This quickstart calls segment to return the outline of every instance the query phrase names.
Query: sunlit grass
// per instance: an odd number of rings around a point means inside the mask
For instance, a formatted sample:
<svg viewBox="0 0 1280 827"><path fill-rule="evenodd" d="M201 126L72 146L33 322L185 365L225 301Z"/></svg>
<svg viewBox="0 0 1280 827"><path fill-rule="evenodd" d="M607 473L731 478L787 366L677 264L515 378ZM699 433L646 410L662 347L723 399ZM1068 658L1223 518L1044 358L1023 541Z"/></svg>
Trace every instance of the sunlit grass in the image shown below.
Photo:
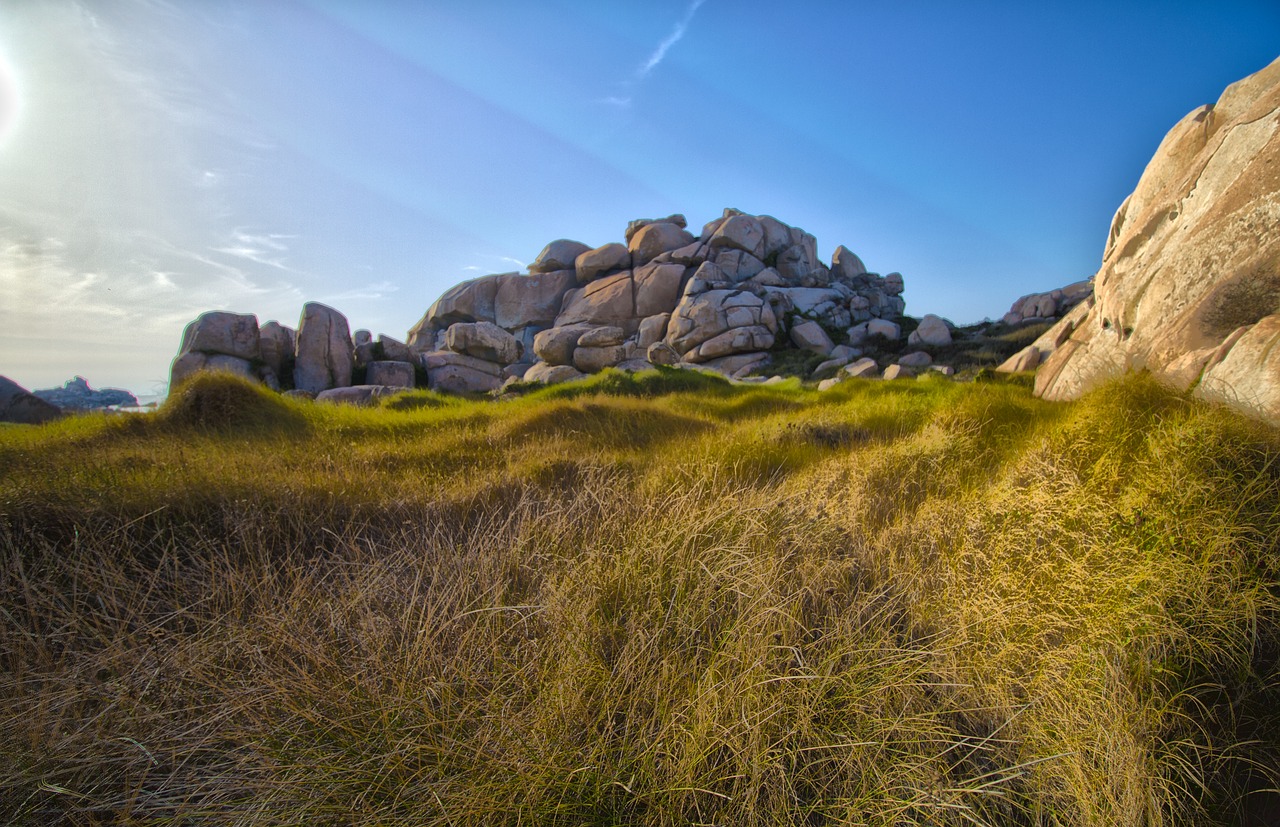
<svg viewBox="0 0 1280 827"><path fill-rule="evenodd" d="M795 382L740 387L695 374L663 370L476 403L418 392L370 410L294 402L225 378L199 378L155 416L74 418L44 427L0 429L0 809L20 824L569 824L1148 825L1231 824L1243 793L1275 786L1280 757L1276 580L1280 540L1280 441L1274 431L1174 395L1138 376L1068 406L1040 402L1020 385L849 381L820 394Z"/></svg>

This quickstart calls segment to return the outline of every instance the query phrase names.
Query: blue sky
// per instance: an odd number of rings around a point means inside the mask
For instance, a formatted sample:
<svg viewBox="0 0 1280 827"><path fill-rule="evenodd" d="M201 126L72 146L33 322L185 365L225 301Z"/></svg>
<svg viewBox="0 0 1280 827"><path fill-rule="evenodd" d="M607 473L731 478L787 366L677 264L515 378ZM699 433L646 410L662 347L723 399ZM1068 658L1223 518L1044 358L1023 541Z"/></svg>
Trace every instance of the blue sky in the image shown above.
<svg viewBox="0 0 1280 827"><path fill-rule="evenodd" d="M228 309L294 324L305 300L330 302L359 326L401 337L443 290L466 277L518 269L551 240L567 236L595 245L618 240L630 219L682 212L698 227L729 206L777 217L816 234L823 257L844 243L876 271L904 273L908 314L938 313L962 323L1001 315L1018 296L1088 277L1098 265L1110 219L1165 133L1181 116L1280 55L1280 3L799 2L788 4L735 0L398 2L373 0L5 0L0 3L0 372L29 387L55 386L78 372L94 383L150 392L165 379L184 324L205 309Z"/></svg>

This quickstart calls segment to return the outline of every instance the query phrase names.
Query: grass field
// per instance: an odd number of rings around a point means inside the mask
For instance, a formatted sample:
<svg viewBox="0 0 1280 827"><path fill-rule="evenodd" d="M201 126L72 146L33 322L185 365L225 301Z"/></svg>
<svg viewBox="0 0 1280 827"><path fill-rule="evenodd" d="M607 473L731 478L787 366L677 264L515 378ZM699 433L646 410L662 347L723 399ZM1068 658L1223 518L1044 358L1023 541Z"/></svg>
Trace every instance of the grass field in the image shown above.
<svg viewBox="0 0 1280 827"><path fill-rule="evenodd" d="M1040 402L1018 382L850 381L821 394L796 382L740 387L694 373L666 371L632 377L615 374L499 401L461 401L418 392L369 410L295 402L225 377L198 376L153 415L73 418L50 426L0 428L0 810L18 825L1189 825L1263 824L1280 782L1280 434L1172 393L1138 375L1069 405Z"/></svg>

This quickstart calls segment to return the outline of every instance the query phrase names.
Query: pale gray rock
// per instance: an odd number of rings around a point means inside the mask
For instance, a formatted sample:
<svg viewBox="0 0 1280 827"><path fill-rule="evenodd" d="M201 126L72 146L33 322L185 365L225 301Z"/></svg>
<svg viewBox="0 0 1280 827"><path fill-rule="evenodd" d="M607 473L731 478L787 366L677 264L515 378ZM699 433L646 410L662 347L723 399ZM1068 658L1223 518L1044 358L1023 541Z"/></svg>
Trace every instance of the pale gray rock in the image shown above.
<svg viewBox="0 0 1280 827"><path fill-rule="evenodd" d="M369 363L366 368L366 384L371 385L411 388L415 387L415 372L414 365L408 362L398 361L375 361Z"/></svg>
<svg viewBox="0 0 1280 827"><path fill-rule="evenodd" d="M325 390L315 394L314 399L318 402L368 407L376 406L379 400L406 391L404 386L388 386L373 384L365 384Z"/></svg>
<svg viewBox="0 0 1280 827"><path fill-rule="evenodd" d="M1037 368L1041 360L1041 352L1033 343L1019 351L1009 358L994 370L1007 373L1029 371Z"/></svg>
<svg viewBox="0 0 1280 827"><path fill-rule="evenodd" d="M464 395L489 393L499 389L505 380L499 367L496 375L487 371L477 370L461 364L444 364L428 370L428 388L438 392Z"/></svg>
<svg viewBox="0 0 1280 827"><path fill-rule="evenodd" d="M437 333L445 330L452 324L460 322L495 321L495 302L498 289L506 278L521 275L518 273L507 273L486 276L463 282L445 291L428 310L424 316L409 332L408 345L415 350L428 350L435 347Z"/></svg>
<svg viewBox="0 0 1280 827"><path fill-rule="evenodd" d="M501 365L508 365L520 360L521 350L519 341L509 332L490 322L477 322L473 323L456 323L450 326L446 333L446 347L456 353L465 354Z"/></svg>
<svg viewBox="0 0 1280 827"><path fill-rule="evenodd" d="M792 244L791 237L792 228L772 216L762 215L758 219L763 230L765 238L762 259L780 253Z"/></svg>
<svg viewBox="0 0 1280 827"><path fill-rule="evenodd" d="M640 322L637 335L637 346L642 351L646 351L654 343L660 341L665 337L671 312L648 316Z"/></svg>
<svg viewBox="0 0 1280 827"><path fill-rule="evenodd" d="M815 321L805 320L793 325L789 334L792 342L797 347L824 356L829 355L834 348L834 344L822 326Z"/></svg>
<svg viewBox="0 0 1280 827"><path fill-rule="evenodd" d="M576 285L577 279L574 269L543 272L527 275L509 274L499 279L494 301L494 323L508 331L530 326L546 327L552 324L559 312L565 294Z"/></svg>
<svg viewBox="0 0 1280 827"><path fill-rule="evenodd" d="M383 358L389 361L413 362L417 360L413 353L405 343L386 335L379 335L377 343L380 347Z"/></svg>
<svg viewBox="0 0 1280 827"><path fill-rule="evenodd" d="M580 335L576 343L577 347L609 347L622 345L625 340L626 335L622 328L614 326L602 326L588 329Z"/></svg>
<svg viewBox="0 0 1280 827"><path fill-rule="evenodd" d="M767 352L744 352L708 360L700 364L699 367L713 370L728 377L735 378L741 378L752 372L761 368L770 363L771 357Z"/></svg>
<svg viewBox="0 0 1280 827"><path fill-rule="evenodd" d="M733 283L737 283L750 279L764 271L765 265L763 261L748 252L730 248L723 248L716 254L715 263L720 271L723 279Z"/></svg>
<svg viewBox="0 0 1280 827"><path fill-rule="evenodd" d="M908 346L944 346L952 343L951 331L945 320L933 314L926 314L920 321L917 327L908 337Z"/></svg>
<svg viewBox="0 0 1280 827"><path fill-rule="evenodd" d="M629 333L638 327L634 285L631 272L624 272L615 275L602 277L567 293L560 313L555 320L554 327L563 327L575 324L600 325L613 325L621 327Z"/></svg>
<svg viewBox="0 0 1280 827"><path fill-rule="evenodd" d="M483 373L495 378L502 377L503 366L493 362L465 354L447 350L423 353L420 357L420 364L430 373L435 370L447 367L457 367L479 373Z"/></svg>
<svg viewBox="0 0 1280 827"><path fill-rule="evenodd" d="M550 385L579 380L585 378L586 374L569 365L549 365L545 363L536 363L525 372L523 380L529 382L539 382Z"/></svg>
<svg viewBox="0 0 1280 827"><path fill-rule="evenodd" d="M864 357L844 367L841 372L846 376L853 378L875 378L879 373L879 368L874 359Z"/></svg>
<svg viewBox="0 0 1280 827"><path fill-rule="evenodd" d="M546 363L553 366L573 365L573 352L582 334L590 328L580 325L557 327L540 332L534 338L533 350L536 355Z"/></svg>
<svg viewBox="0 0 1280 827"><path fill-rule="evenodd" d="M309 302L304 305L297 330L293 387L317 393L332 388L350 386L354 364L354 349L346 317L331 307L315 302Z"/></svg>
<svg viewBox="0 0 1280 827"><path fill-rule="evenodd" d="M730 248L742 251L757 259L762 259L765 254L765 233L760 221L754 217L743 214L727 218L710 238L708 243L713 249Z"/></svg>
<svg viewBox="0 0 1280 827"><path fill-rule="evenodd" d="M711 290L694 296L685 296L676 308L668 325L667 342L688 361L697 362L737 352L766 350L772 346L777 324L775 315L767 302L747 291L725 290ZM745 330L743 336L731 335L734 329ZM701 346L714 340L713 344L704 350Z"/></svg>
<svg viewBox="0 0 1280 827"><path fill-rule="evenodd" d="M866 328L867 336L881 336L890 341L897 341L901 336L901 329L898 324L882 319L877 318L869 321Z"/></svg>
<svg viewBox="0 0 1280 827"><path fill-rule="evenodd" d="M547 244L528 268L530 274L546 273L557 271L574 270L576 259L582 254L592 250L590 246L574 240L560 239Z"/></svg>
<svg viewBox="0 0 1280 827"><path fill-rule="evenodd" d="M913 377L917 375L916 369L899 364L892 364L885 369L882 378L885 380L904 379Z"/></svg>
<svg viewBox="0 0 1280 827"><path fill-rule="evenodd" d="M753 285L763 287L786 287L788 283L775 268L767 268L748 279L748 286Z"/></svg>
<svg viewBox="0 0 1280 827"><path fill-rule="evenodd" d="M670 366L678 364L681 360L681 356L677 351L664 341L659 341L652 344L647 348L646 355L647 361L654 365Z"/></svg>
<svg viewBox="0 0 1280 827"><path fill-rule="evenodd" d="M840 378L833 377L829 378L825 378L818 383L817 388L820 392L828 390L841 382Z"/></svg>
<svg viewBox="0 0 1280 827"><path fill-rule="evenodd" d="M698 267L707 260L711 252L708 245L695 241L695 242L663 255L669 255L671 262L680 264L689 267Z"/></svg>
<svg viewBox="0 0 1280 827"><path fill-rule="evenodd" d="M222 311L210 311L202 314L185 328L180 353L195 352L233 356L248 360L260 359L260 334L256 317L251 314L239 314Z"/></svg>
<svg viewBox="0 0 1280 827"><path fill-rule="evenodd" d="M672 224L681 229L687 228L687 221L684 215L680 214L674 214L664 218L650 219L636 219L629 222L626 228L624 235L625 240L629 245L636 233L644 227L654 224Z"/></svg>
<svg viewBox="0 0 1280 827"><path fill-rule="evenodd" d="M599 346L601 347L579 345L573 352L574 367L585 373L596 373L608 367L613 367L627 358L627 349L621 345Z"/></svg>
<svg viewBox="0 0 1280 827"><path fill-rule="evenodd" d="M830 272L832 277L852 281L868 272L861 259L846 247L842 245L836 248L833 254Z"/></svg>
<svg viewBox="0 0 1280 827"><path fill-rule="evenodd" d="M56 420L63 416L63 411L58 407L37 397L26 389L6 377L0 376L0 422L37 425Z"/></svg>
<svg viewBox="0 0 1280 827"><path fill-rule="evenodd" d="M654 264L638 267L633 273L635 304L634 313L635 321L627 327L628 331L637 330L640 319L659 314L672 312L680 298L686 269L683 265L673 263L667 264Z"/></svg>
<svg viewBox="0 0 1280 827"><path fill-rule="evenodd" d="M910 368L921 368L930 366L933 362L932 357L927 352L921 351L915 351L901 356L898 360L898 364L903 367Z"/></svg>
<svg viewBox="0 0 1280 827"><path fill-rule="evenodd" d="M373 343L373 336L370 330L364 329L358 329L353 334L353 343L355 347Z"/></svg>
<svg viewBox="0 0 1280 827"><path fill-rule="evenodd" d="M635 232L628 242L628 248L631 254L633 266L638 267L648 263L662 253L676 250L691 244L694 240L693 236L677 224L664 222L645 225Z"/></svg>
<svg viewBox="0 0 1280 827"><path fill-rule="evenodd" d="M892 272L885 276L883 289L886 294L892 297L898 296L904 292L904 281L902 275L896 272Z"/></svg>
<svg viewBox="0 0 1280 827"><path fill-rule="evenodd" d="M837 357L833 356L820 364L815 368L810 378L814 380L824 380L835 376L844 367L851 361L849 357Z"/></svg>
<svg viewBox="0 0 1280 827"><path fill-rule="evenodd" d="M574 265L578 284L585 284L602 275L631 268L631 255L626 245L614 242L579 254Z"/></svg>
<svg viewBox="0 0 1280 827"><path fill-rule="evenodd" d="M357 344L354 349L354 359L356 368L365 368L371 362L377 361L381 358L379 349L376 343L371 342L361 344Z"/></svg>

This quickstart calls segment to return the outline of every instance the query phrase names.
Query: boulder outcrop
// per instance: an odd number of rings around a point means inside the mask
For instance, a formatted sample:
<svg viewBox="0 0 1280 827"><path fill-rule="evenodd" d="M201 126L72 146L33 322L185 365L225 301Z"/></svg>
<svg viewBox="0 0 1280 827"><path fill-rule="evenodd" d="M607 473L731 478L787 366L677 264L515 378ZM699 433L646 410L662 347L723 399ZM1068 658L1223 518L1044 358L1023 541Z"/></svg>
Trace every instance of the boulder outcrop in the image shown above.
<svg viewBox="0 0 1280 827"><path fill-rule="evenodd" d="M6 377L0 376L0 422L20 424L42 424L59 418L64 414L60 408L36 396L26 389Z"/></svg>
<svg viewBox="0 0 1280 827"><path fill-rule="evenodd" d="M293 381L294 388L318 394L324 390L351 386L354 361L354 345L346 317L332 308L316 302L310 302L304 305L296 337L296 348Z"/></svg>
<svg viewBox="0 0 1280 827"><path fill-rule="evenodd" d="M1049 399L1069 399L1126 370L1145 369L1167 383L1280 425L1280 279L1280 65L1280 60L1227 88L1216 103L1192 111L1167 134L1134 190L1116 212L1094 286L1094 303L1075 323L1064 318L1052 333L1063 342L1038 369L1035 392Z"/></svg>
<svg viewBox="0 0 1280 827"><path fill-rule="evenodd" d="M136 407L139 401L133 394L125 390L109 388L95 390L89 386L88 381L79 375L65 383L61 388L37 389L30 392L35 396L63 410L95 410L122 407Z"/></svg>

